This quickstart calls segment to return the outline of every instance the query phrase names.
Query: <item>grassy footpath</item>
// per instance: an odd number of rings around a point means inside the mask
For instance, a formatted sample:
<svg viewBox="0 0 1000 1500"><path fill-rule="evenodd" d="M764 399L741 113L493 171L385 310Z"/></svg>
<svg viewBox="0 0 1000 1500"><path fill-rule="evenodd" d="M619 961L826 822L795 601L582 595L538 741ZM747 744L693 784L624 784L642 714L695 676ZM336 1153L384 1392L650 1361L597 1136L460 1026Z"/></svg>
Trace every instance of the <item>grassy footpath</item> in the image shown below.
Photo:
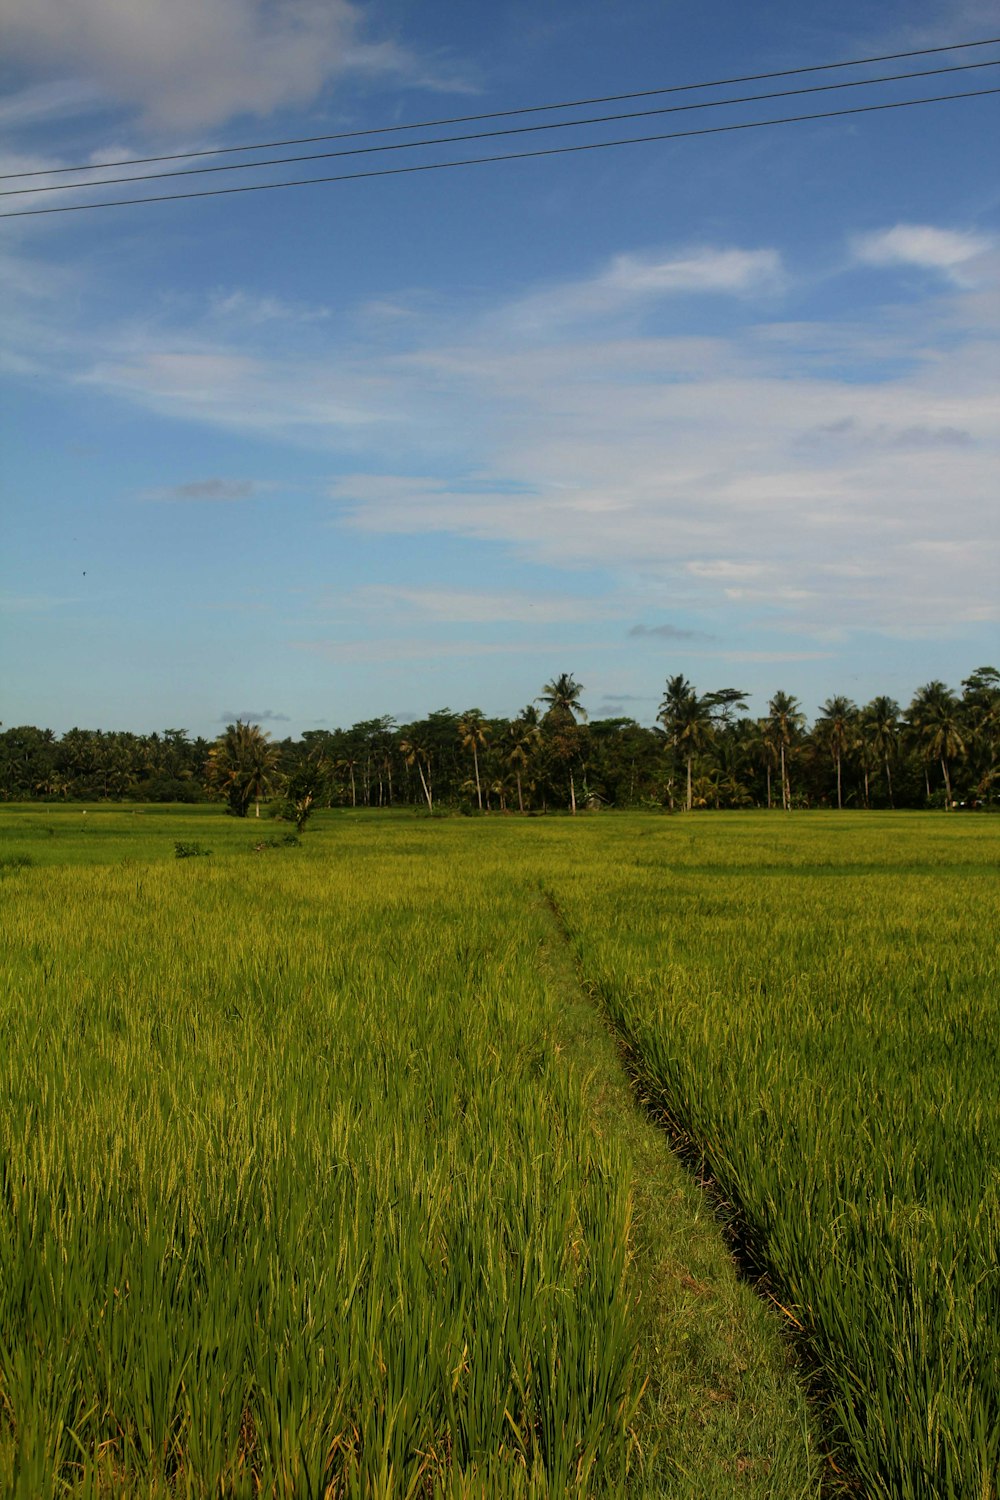
<svg viewBox="0 0 1000 1500"><path fill-rule="evenodd" d="M538 894L541 867L568 834L558 824L321 816L300 847L254 848L275 826L230 820L213 811L44 808L3 810L0 828L0 1492L15 1495L551 1496L602 1494L797 1498L816 1489L803 1409L773 1322L737 1284L706 1205L632 1106L610 1042L581 993ZM209 858L174 859L175 841L212 848Z"/></svg>
<svg viewBox="0 0 1000 1500"><path fill-rule="evenodd" d="M580 1077L586 1115L596 1136L617 1141L632 1167L631 1286L637 1302L638 1360L649 1380L636 1422L636 1436L642 1455L643 1491L688 1500L732 1496L798 1500L819 1495L819 1468L803 1388L775 1314L740 1280L707 1199L671 1149L667 1136L638 1104L611 1035L581 983L559 920L546 902L552 931L542 950L542 965L559 1003L555 1034L563 1058Z"/></svg>

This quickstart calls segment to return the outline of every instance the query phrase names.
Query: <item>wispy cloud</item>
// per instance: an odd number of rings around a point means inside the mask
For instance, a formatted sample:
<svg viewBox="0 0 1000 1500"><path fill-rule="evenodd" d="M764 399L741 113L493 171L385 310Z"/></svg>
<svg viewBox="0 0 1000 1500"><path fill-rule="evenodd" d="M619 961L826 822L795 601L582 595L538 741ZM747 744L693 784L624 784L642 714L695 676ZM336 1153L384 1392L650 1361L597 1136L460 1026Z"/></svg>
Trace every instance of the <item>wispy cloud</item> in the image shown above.
<svg viewBox="0 0 1000 1500"><path fill-rule="evenodd" d="M238 501L252 497L261 488L255 481L213 478L188 482L157 490L147 492L145 498L166 501Z"/></svg>
<svg viewBox="0 0 1000 1500"><path fill-rule="evenodd" d="M742 293L774 283L780 276L782 267L780 254L774 249L747 250L730 248L702 247L682 254L658 258L645 258L627 254L616 256L608 270L594 283L626 297L658 296L706 292Z"/></svg>
<svg viewBox="0 0 1000 1500"><path fill-rule="evenodd" d="M856 236L852 241L853 258L859 263L879 267L912 266L937 272L959 284L966 284L970 265L993 248L993 241L982 234L926 225L899 224L893 227Z"/></svg>
<svg viewBox="0 0 1000 1500"><path fill-rule="evenodd" d="M681 628L668 623L650 627L640 622L629 629L628 636L635 639L651 639L663 641L688 642L709 641L715 638L711 634L697 630Z"/></svg>
<svg viewBox="0 0 1000 1500"><path fill-rule="evenodd" d="M949 447L966 447L976 440L967 428L959 426L936 426L926 423L900 428L866 424L854 418L845 418L818 426L812 435L804 434L807 441L812 437L818 443L835 443L846 439L856 450L867 448L925 449L936 450Z"/></svg>
<svg viewBox="0 0 1000 1500"><path fill-rule="evenodd" d="M6 94L0 101L0 123L5 129L28 128L53 119L66 119L93 110L105 101L99 90L93 85L75 78L63 78L32 84Z"/></svg>
<svg viewBox="0 0 1000 1500"><path fill-rule="evenodd" d="M286 723L291 722L290 716L270 708L263 709L223 710L218 717L218 722L227 724L237 722L262 724L267 723Z"/></svg>
<svg viewBox="0 0 1000 1500"><path fill-rule="evenodd" d="M210 296L211 315L220 320L232 320L243 327L276 322L293 324L323 322L331 317L331 308L322 305L314 306L292 302L271 296L261 296L240 288L217 291Z"/></svg>
<svg viewBox="0 0 1000 1500"><path fill-rule="evenodd" d="M335 429L340 429L342 440L365 425L399 419L374 372L333 363L291 359L285 364L280 353L250 353L204 338L153 333L145 335L145 346L132 337L119 348L111 348L89 368L77 375L78 382L121 395L163 415L238 430L315 441L331 447ZM365 406L368 393L374 398Z"/></svg>
<svg viewBox="0 0 1000 1500"><path fill-rule="evenodd" d="M641 308L671 297L703 295L739 296L776 291L782 283L783 270L780 252L771 248L747 250L741 248L702 246L659 255L620 254L594 276L537 290L505 307L498 321L524 331L543 332L563 324L606 317Z"/></svg>
<svg viewBox="0 0 1000 1500"><path fill-rule="evenodd" d="M711 337L666 337L606 325L601 312L539 332L507 314L526 305L523 296L471 317L458 305L421 320L419 336L350 342L294 320L227 327L203 310L189 321L74 330L58 301L24 327L16 355L55 381L67 378L172 419L324 451L338 475L329 485L332 523L376 534L449 535L501 544L521 557L562 571L593 570L642 583L642 595L620 609L621 587L598 605L550 590L541 601L499 591L427 586L368 594L367 608L434 624L635 618L660 598L679 612L735 608L784 621L799 634L855 628L896 632L951 629L999 616L1000 543L995 522L996 473L1000 454L996 377L1000 306L948 279L927 299L894 304L883 317L782 324L773 317ZM687 253L663 257L656 272L637 257L613 260L596 281L669 282L662 266L686 264ZM244 499L243 479L196 478L169 496L187 500ZM718 251L716 279L739 281L741 273Z"/></svg>

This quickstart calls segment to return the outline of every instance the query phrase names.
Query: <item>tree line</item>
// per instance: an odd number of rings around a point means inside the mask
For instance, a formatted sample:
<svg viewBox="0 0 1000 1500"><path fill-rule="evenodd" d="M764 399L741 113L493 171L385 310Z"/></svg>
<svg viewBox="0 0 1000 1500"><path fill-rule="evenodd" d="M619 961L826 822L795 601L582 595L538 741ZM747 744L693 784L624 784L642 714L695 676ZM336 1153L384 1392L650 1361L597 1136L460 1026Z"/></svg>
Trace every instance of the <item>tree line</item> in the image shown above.
<svg viewBox="0 0 1000 1500"><path fill-rule="evenodd" d="M457 713L446 707L405 725L385 715L344 728L309 730L298 739L275 740L259 725L237 721L213 742L174 727L149 735L75 728L58 738L49 730L25 726L0 731L0 796L5 800L192 802L221 799L235 816L247 816L268 802L302 825L315 807L423 807L428 810L535 813L557 808L770 808L820 807L893 808L996 806L1000 779L1000 671L983 666L964 679L959 693L937 680L920 687L906 709L886 695L859 707L844 695L828 698L810 725L798 699L778 690L760 719L747 714L747 694L733 687L701 692L680 673L667 680L657 722L649 729L628 716L589 720L582 706L583 686L566 672L546 683L539 697L512 718L490 718L476 707Z"/></svg>

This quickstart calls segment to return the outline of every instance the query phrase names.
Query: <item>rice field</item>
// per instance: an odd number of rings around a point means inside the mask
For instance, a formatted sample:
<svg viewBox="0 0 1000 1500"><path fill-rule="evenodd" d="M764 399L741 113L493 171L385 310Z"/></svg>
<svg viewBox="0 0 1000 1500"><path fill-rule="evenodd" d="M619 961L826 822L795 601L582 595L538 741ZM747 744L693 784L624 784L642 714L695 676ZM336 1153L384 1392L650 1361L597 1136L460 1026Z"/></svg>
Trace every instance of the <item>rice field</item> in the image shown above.
<svg viewBox="0 0 1000 1500"><path fill-rule="evenodd" d="M1000 1374L998 1011L996 935L1000 827L983 817L848 815L440 819L319 814L299 847L280 843L280 824L227 819L214 810L137 811L36 807L0 813L0 1492L21 1495L527 1495L815 1496L843 1473L864 1495L992 1500L997 1486ZM650 1111L667 1123L763 1280L758 1297L735 1280L709 1200L635 1109L590 995L605 1009ZM177 843L213 851L178 860Z"/></svg>
<svg viewBox="0 0 1000 1500"><path fill-rule="evenodd" d="M639 1087L732 1208L740 1236L799 1337L818 1395L864 1495L910 1500L992 1500L1000 1476L1000 826L988 820L818 816L778 826L750 818L716 821L709 833L678 823L644 829L610 879L594 879L582 864L556 884L583 971L628 1047Z"/></svg>

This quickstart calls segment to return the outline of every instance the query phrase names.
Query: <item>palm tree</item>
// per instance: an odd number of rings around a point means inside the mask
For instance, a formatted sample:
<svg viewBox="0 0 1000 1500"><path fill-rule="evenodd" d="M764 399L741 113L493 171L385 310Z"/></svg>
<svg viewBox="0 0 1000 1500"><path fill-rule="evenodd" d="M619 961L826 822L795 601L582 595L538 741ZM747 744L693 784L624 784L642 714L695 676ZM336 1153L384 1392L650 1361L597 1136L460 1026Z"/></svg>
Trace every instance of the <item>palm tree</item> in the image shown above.
<svg viewBox="0 0 1000 1500"><path fill-rule="evenodd" d="M707 747L712 735L711 715L703 699L699 698L692 684L680 673L667 681L659 716L666 732L668 742L676 753L682 754L686 762L687 783L686 808L690 812L693 806L692 761L695 753Z"/></svg>
<svg viewBox="0 0 1000 1500"><path fill-rule="evenodd" d="M408 767L417 767L429 811L433 813L433 806L430 752L426 744L415 738L411 737L401 740L400 750Z"/></svg>
<svg viewBox="0 0 1000 1500"><path fill-rule="evenodd" d="M556 678L545 684L538 700L548 705L546 717L556 716L576 722L577 716L586 722L587 714L581 703L581 696L584 689L569 673L562 673Z"/></svg>
<svg viewBox="0 0 1000 1500"><path fill-rule="evenodd" d="M489 731L489 727L479 708L468 710L458 721L458 732L460 741L464 748L471 749L474 763L475 784L480 812L483 806L478 757L478 747L486 747Z"/></svg>
<svg viewBox="0 0 1000 1500"><path fill-rule="evenodd" d="M280 757L279 747L269 744L269 735L258 726L238 720L235 724L229 724L208 755L208 781L225 792L232 814L245 818L251 799L255 804L255 816L260 817L260 800L268 796L276 784Z"/></svg>
<svg viewBox="0 0 1000 1500"><path fill-rule="evenodd" d="M667 739L675 751L682 753L686 761L687 789L686 805L689 813L694 807L692 768L695 755L704 752L715 738L716 719L726 724L733 709L745 701L745 694L736 689L722 689L699 696L690 682L681 673L667 680L659 717L666 731Z"/></svg>
<svg viewBox="0 0 1000 1500"><path fill-rule="evenodd" d="M357 806L355 771L360 762L356 751L350 750L342 757L337 760L336 765L339 772L348 773L352 797L352 808Z"/></svg>
<svg viewBox="0 0 1000 1500"><path fill-rule="evenodd" d="M659 720L665 727L679 718L686 700L694 691L693 685L680 673L667 680L664 698L660 706ZM666 741L672 752L670 773L667 788L670 811L674 810L674 789L677 766L678 744L675 736L666 727Z"/></svg>
<svg viewBox="0 0 1000 1500"><path fill-rule="evenodd" d="M953 803L950 769L950 761L966 753L966 731L962 721L961 706L957 697L943 682L935 680L917 691L908 711L908 720L914 736L922 751L925 767L933 760L938 760L941 765L945 787L946 807L951 808Z"/></svg>
<svg viewBox="0 0 1000 1500"><path fill-rule="evenodd" d="M819 718L814 727L814 732L820 741L826 745L834 760L837 778L837 801L839 811L843 808L842 785L842 757L854 742L857 711L856 705L844 696L834 696L822 705Z"/></svg>
<svg viewBox="0 0 1000 1500"><path fill-rule="evenodd" d="M543 721L553 733L558 758L568 763L571 814L576 815L575 783L572 760L578 749L577 716L585 722L588 717L581 703L581 696L584 689L569 673L562 673L556 678L545 684L538 700L548 705Z"/></svg>
<svg viewBox="0 0 1000 1500"><path fill-rule="evenodd" d="M509 723L504 735L505 752L504 757L507 765L513 770L517 788L519 811L524 814L523 777L539 747L541 732L537 708L533 705L528 705L517 718Z"/></svg>
<svg viewBox="0 0 1000 1500"><path fill-rule="evenodd" d="M771 700L768 706L769 717L765 722L767 738L777 749L781 776L783 809L787 811L791 808L790 784L787 761L792 746L801 732L804 722L804 716L799 707L798 701L792 696L779 690Z"/></svg>
<svg viewBox="0 0 1000 1500"><path fill-rule="evenodd" d="M971 763L970 768L976 793L989 798L1000 772L1000 673L994 667L985 666L977 669L963 681L962 713L967 732L967 749Z"/></svg>
<svg viewBox="0 0 1000 1500"><path fill-rule="evenodd" d="M890 763L896 756L898 749L900 706L892 697L883 695L875 698L861 712L859 723L862 740L867 746L873 758L878 760L884 769L890 807L894 807L894 799Z"/></svg>
<svg viewBox="0 0 1000 1500"><path fill-rule="evenodd" d="M769 811L772 807L772 771L778 767L778 747L771 733L769 719L760 719L747 722L745 741L746 753L755 769L763 768L765 774L766 796L766 805Z"/></svg>

